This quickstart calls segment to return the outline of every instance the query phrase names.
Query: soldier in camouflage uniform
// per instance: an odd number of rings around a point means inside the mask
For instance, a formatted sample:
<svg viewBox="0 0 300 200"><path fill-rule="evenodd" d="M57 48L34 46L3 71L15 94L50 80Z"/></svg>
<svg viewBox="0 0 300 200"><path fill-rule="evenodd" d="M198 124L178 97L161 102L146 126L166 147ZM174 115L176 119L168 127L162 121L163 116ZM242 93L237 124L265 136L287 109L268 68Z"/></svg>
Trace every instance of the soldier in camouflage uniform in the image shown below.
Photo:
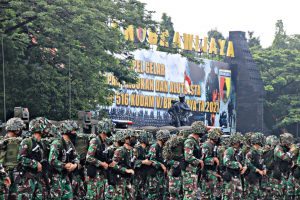
<svg viewBox="0 0 300 200"><path fill-rule="evenodd" d="M275 150L274 151L274 155L275 163L273 175L274 178L280 180L280 181L279 185L275 186L276 188L281 189L282 187L282 192L280 192L284 195L280 197L282 198L289 199L293 199L296 194L299 193L299 182L296 181L294 177L291 173L293 167L296 162L298 151L297 147L294 143L294 138L292 134L288 133L285 133L280 135L280 144L276 146Z"/></svg>
<svg viewBox="0 0 300 200"><path fill-rule="evenodd" d="M84 181L83 171L83 167L81 163L79 163L77 168L69 175L72 187L73 195L74 199L82 199L85 197L86 193ZM67 123L71 128L73 133L77 135L79 128L78 124L73 120L65 120L64 123ZM73 137L71 141L74 146L75 146L76 142L76 137ZM55 129L55 127L51 127L51 129ZM54 134L56 135L55 132ZM53 133L53 130L52 131Z"/></svg>
<svg viewBox="0 0 300 200"><path fill-rule="evenodd" d="M88 150L86 158L86 167L88 171L87 172L86 180L87 186L87 199L97 199L104 200L104 191L106 183L105 172L108 169L107 156L105 153L106 148L105 141L107 136L108 128L109 128L108 123L103 122L99 121L97 125L96 130L98 134L98 137L91 139Z"/></svg>
<svg viewBox="0 0 300 200"><path fill-rule="evenodd" d="M205 200L206 199L220 199L221 195L220 185L218 185L219 182L223 182L221 180L221 176L219 173L218 169L220 165L218 157L218 152L217 152L219 141L221 134L218 130L219 129L213 129L208 132L208 139L202 146L202 151L204 163L205 167L204 166L203 181L201 196L201 199ZM216 187L219 186L219 188Z"/></svg>
<svg viewBox="0 0 300 200"><path fill-rule="evenodd" d="M121 141L124 140L124 139L123 132L118 131L118 132L109 138L109 139L113 141L113 144L109 146L107 150L108 152L108 158L111 162L112 161L114 154L115 150L119 148L119 147L125 143ZM116 176L111 166L113 165L110 165L108 170L111 174L112 179L107 181L107 185L105 188L105 198L106 200L110 200L113 199L114 193L115 195Z"/></svg>
<svg viewBox="0 0 300 200"><path fill-rule="evenodd" d="M134 196L134 189L131 183L131 179L134 174L133 165L132 167L133 151L134 141L131 141L131 137L130 133L132 133L125 130L123 131L117 131L117 134L119 134L121 138L119 140L120 144L119 148L115 150L114 154L113 161L110 165L113 169L117 175L117 177L114 194L113 195L113 199L119 200L124 199L134 199L133 194Z"/></svg>
<svg viewBox="0 0 300 200"><path fill-rule="evenodd" d="M135 195L134 195L137 200L141 200L146 199L148 194L147 177L147 171L149 170L149 166L152 163L148 160L147 156L149 151L149 141L148 134L144 131L143 130L140 134L138 139L139 143L134 149L134 155L136 159L135 161L134 168L135 174L134 178L133 183L135 190Z"/></svg>
<svg viewBox="0 0 300 200"><path fill-rule="evenodd" d="M21 171L20 176L20 180L17 185L18 189L18 199L48 199L48 192L47 186L49 183L49 181L45 174L46 171L44 163L46 162L47 158L44 157L44 148L41 142L42 137L46 137L47 136L44 131L46 127L49 122L46 118L39 117L30 121L29 125L29 129L32 134L32 137L24 139L21 143L19 149L18 159L20 163Z"/></svg>
<svg viewBox="0 0 300 200"><path fill-rule="evenodd" d="M236 133L230 136L230 147L225 150L223 157L223 163L225 167L225 170L223 174L224 186L224 192L223 199L226 200L237 200L242 199L243 193L241 174L245 173L247 169L247 167L242 165L241 161L242 153L241 149L240 149L242 145L242 136L240 133Z"/></svg>
<svg viewBox="0 0 300 200"><path fill-rule="evenodd" d="M50 195L52 199L74 199L73 192L70 177L72 177L72 172L77 169L78 169L80 161L78 155L72 142L76 136L76 131L73 131L73 128L70 123L66 122L62 122L60 126L60 130L62 137L53 141L50 147L49 159L49 163L51 167L53 172L52 177L52 181L51 186Z"/></svg>
<svg viewBox="0 0 300 200"><path fill-rule="evenodd" d="M282 195L282 189L278 188L277 188L280 184L280 180L273 178L274 164L274 151L275 147L279 144L279 140L276 136L272 135L271 135L266 138L266 143L263 149L263 155L264 163L266 166L267 171L267 175L262 177L261 185L263 192L266 196L263 198L268 199L279 199Z"/></svg>
<svg viewBox="0 0 300 200"><path fill-rule="evenodd" d="M178 136L174 136L169 139L164 146L163 151L163 156L166 161L168 170L169 190L170 198L168 199L173 200L182 199L183 197L182 184L182 175L181 173L185 165L184 159L184 155L183 151L184 147L184 142L188 135L191 134L191 129L184 129L186 130L181 130L179 135Z"/></svg>
<svg viewBox="0 0 300 200"><path fill-rule="evenodd" d="M259 199L263 199L264 195L263 192L260 187L260 183L262 179L262 177L266 175L266 169L264 165L263 159L262 157L263 151L262 147L264 142L264 137L262 133L257 132L251 135L251 140L252 146L248 153L246 154L245 161L247 166L249 170L249 172L245 177L245 182L247 189L247 199L252 199L254 200Z"/></svg>
<svg viewBox="0 0 300 200"><path fill-rule="evenodd" d="M202 159L200 144L200 139L206 132L206 127L203 122L199 121L195 121L191 126L192 126L192 132L184 143L184 157L186 165L186 168L182 170L183 182L183 188L184 200L193 200L197 198L198 182L198 173L200 168L201 170L204 166L204 163Z"/></svg>
<svg viewBox="0 0 300 200"><path fill-rule="evenodd" d="M3 195L3 199L16 199L17 197L17 188L15 182L14 182L16 174L16 165L15 167L9 166L5 166L6 163L4 163L6 159L7 147L7 143L9 138L10 140L13 138L20 137L23 129L25 128L25 125L23 121L19 118L12 118L7 121L5 129L6 129L7 133L5 137L1 140L0 145L0 164L3 169L7 174L9 179L10 184L11 182L9 189L5 184L1 183L0 189L3 188Z"/></svg>
<svg viewBox="0 0 300 200"><path fill-rule="evenodd" d="M170 132L167 130L159 130L156 135L157 142L150 147L148 156L151 161L152 172L149 174L148 181L148 198L149 200L156 199L154 200L161 199L166 199L167 197L167 179L166 181L167 169L164 160L162 156L163 147L166 142L170 137Z"/></svg>
<svg viewBox="0 0 300 200"><path fill-rule="evenodd" d="M1 164L0 167L0 199L3 200L8 200L9 188L11 184L11 180L8 175L5 171L3 166Z"/></svg>

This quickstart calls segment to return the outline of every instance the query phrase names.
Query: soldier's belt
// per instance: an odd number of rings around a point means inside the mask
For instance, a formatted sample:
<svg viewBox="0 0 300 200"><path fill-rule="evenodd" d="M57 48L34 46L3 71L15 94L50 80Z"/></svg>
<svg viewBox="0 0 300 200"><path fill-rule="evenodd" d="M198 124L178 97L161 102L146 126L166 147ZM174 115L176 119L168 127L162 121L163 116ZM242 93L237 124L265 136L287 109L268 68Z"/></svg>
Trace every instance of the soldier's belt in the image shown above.
<svg viewBox="0 0 300 200"><path fill-rule="evenodd" d="M217 171L216 168L216 166L214 165L205 165L204 169L207 170Z"/></svg>

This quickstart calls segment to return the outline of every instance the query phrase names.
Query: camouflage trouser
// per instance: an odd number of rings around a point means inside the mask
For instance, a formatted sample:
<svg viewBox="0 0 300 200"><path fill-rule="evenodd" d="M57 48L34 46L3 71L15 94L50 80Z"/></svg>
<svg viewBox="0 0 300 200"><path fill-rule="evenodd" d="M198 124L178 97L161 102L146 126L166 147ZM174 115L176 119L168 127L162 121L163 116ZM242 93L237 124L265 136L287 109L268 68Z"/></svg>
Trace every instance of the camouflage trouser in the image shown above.
<svg viewBox="0 0 300 200"><path fill-rule="evenodd" d="M104 194L106 182L106 180L103 174L100 174L97 170L96 177L92 178L88 176L86 176L87 191L86 196L87 199L104 200Z"/></svg>
<svg viewBox="0 0 300 200"><path fill-rule="evenodd" d="M220 195L220 190L217 189L218 179L215 174L217 173L217 172L210 170L206 170L205 177L203 177L202 187L201 198L203 200L215 199L215 197L219 197Z"/></svg>
<svg viewBox="0 0 300 200"><path fill-rule="evenodd" d="M33 199L40 200L38 199L43 200L48 198L48 193L46 189L46 184L44 181L43 177L39 174L34 174L27 172L25 173L24 173L18 185L17 184L18 198L20 200L29 200Z"/></svg>
<svg viewBox="0 0 300 200"><path fill-rule="evenodd" d="M287 191L286 193L287 195L287 199L300 199L300 180L295 178L294 176L290 175L286 183L286 187Z"/></svg>
<svg viewBox="0 0 300 200"><path fill-rule="evenodd" d="M224 195L223 199L226 200L237 200L242 199L243 194L243 190L241 180L242 179L238 176L233 176L235 177L231 177L231 181L227 182L224 182Z"/></svg>
<svg viewBox="0 0 300 200"><path fill-rule="evenodd" d="M0 177L0 200L8 200L9 188L4 185L4 181L5 177Z"/></svg>
<svg viewBox="0 0 300 200"><path fill-rule="evenodd" d="M66 200L73 199L73 195L72 186L69 178L67 175L55 173L52 177L52 180L50 192L51 199L60 200Z"/></svg>
<svg viewBox="0 0 300 200"><path fill-rule="evenodd" d="M153 200L162 200L167 198L166 189L166 179L162 171L157 171L156 174L148 176L148 181L147 179L148 187L148 198L146 199Z"/></svg>
<svg viewBox="0 0 300 200"><path fill-rule="evenodd" d="M84 198L86 194L85 187L83 177L78 174L73 176L72 177L72 188L73 192L74 200L76 199L80 200Z"/></svg>
<svg viewBox="0 0 300 200"><path fill-rule="evenodd" d="M113 195L115 192L115 186L111 185L109 185L107 184L105 188L105 200L109 200L113 199Z"/></svg>
<svg viewBox="0 0 300 200"><path fill-rule="evenodd" d="M285 185L284 187L283 181L275 179L271 177L269 178L268 178L267 182L262 182L262 186L264 190L265 198L265 199L270 200L283 199L284 197L284 191Z"/></svg>
<svg viewBox="0 0 300 200"><path fill-rule="evenodd" d="M168 174L169 184L168 183L169 187L169 193L170 197L169 200L175 200L182 199L183 194L182 191L182 176L175 177L171 175L171 173Z"/></svg>
<svg viewBox="0 0 300 200"><path fill-rule="evenodd" d="M198 197L196 197L198 188L198 175L195 173L187 171L183 171L182 173L183 179L183 184L182 182L183 188L183 192L184 198L182 199L187 200L194 200Z"/></svg>
<svg viewBox="0 0 300 200"><path fill-rule="evenodd" d="M119 177L118 176L117 184L116 184L114 192L112 196L113 196L113 200L133 200L134 198L134 187L133 187L129 178Z"/></svg>
<svg viewBox="0 0 300 200"><path fill-rule="evenodd" d="M135 190L135 194L134 197L138 200L142 200L147 198L148 192L147 179L147 175L145 174L140 174L142 175L138 174L140 175L135 176L133 181L133 185Z"/></svg>
<svg viewBox="0 0 300 200"><path fill-rule="evenodd" d="M259 182L260 181L255 182L257 183L251 184L245 180L246 194L245 194L248 200L258 200L263 199L264 195L263 192L260 187Z"/></svg>

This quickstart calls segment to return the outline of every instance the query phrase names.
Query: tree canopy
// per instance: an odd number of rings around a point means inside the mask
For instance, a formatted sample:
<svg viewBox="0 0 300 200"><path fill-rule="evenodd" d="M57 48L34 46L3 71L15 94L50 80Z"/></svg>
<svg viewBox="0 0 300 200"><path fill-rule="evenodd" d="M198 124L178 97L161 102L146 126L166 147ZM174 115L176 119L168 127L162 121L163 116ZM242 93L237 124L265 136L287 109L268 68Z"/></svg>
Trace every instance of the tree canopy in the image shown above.
<svg viewBox="0 0 300 200"><path fill-rule="evenodd" d="M272 46L267 48L261 48L260 44L258 39L253 40L253 36L250 36L249 43L254 59L259 67L264 84L266 93L264 106L265 112L265 122L269 129L276 132L280 132L283 128L294 133L297 131L297 126L300 122L300 66L299 35L291 35L293 36L286 35L282 20L278 20L275 26L275 37Z"/></svg>
<svg viewBox="0 0 300 200"><path fill-rule="evenodd" d="M130 24L142 27L155 25L150 12L146 10L144 4L135 0L124 1L120 0L87 1L83 0L71 0L49 1L44 0L28 1L9 0L0 2L1 21L0 26L0 35L3 42L6 85L6 106L8 110L8 117L11 117L12 110L16 106L29 107L31 117L47 115L51 119L59 120L69 118L69 98L71 93L71 112L74 117L78 110L92 109L97 104L103 105L108 104L111 93L110 87L106 82L104 74L111 71L120 81L135 82L137 75L134 71L129 70L132 58L130 53L138 47L126 41L120 29L111 27L111 23L115 21L121 26L126 27ZM0 102L3 106L3 92L1 88ZM1 55L1 64L4 59ZM3 109L0 114L2 119Z"/></svg>

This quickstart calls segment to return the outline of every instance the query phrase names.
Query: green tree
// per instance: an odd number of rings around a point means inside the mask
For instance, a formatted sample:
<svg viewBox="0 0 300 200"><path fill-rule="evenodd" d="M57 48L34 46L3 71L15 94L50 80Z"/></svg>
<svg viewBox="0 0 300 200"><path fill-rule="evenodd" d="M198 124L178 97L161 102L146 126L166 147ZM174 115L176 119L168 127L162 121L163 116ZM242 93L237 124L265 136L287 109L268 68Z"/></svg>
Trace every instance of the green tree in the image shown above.
<svg viewBox="0 0 300 200"><path fill-rule="evenodd" d="M219 39L225 40L223 39L225 39L222 33L220 32L215 28L216 29L211 29L211 30L207 32L209 33L207 33L209 41L210 41L211 38L215 38L215 39L217 43Z"/></svg>
<svg viewBox="0 0 300 200"><path fill-rule="evenodd" d="M300 53L298 50L280 49L275 49L269 48L256 51L253 52L253 57L259 67L265 87L266 94L265 99L265 121L267 126L272 130L277 131L286 128L295 133L297 123L300 123Z"/></svg>
<svg viewBox="0 0 300 200"><path fill-rule="evenodd" d="M283 49L287 48L287 42L288 36L287 38L286 32L284 28L284 25L282 20L278 20L275 25L275 37L272 44L272 48L277 48L277 49L281 48Z"/></svg>
<svg viewBox="0 0 300 200"><path fill-rule="evenodd" d="M256 48L261 49L262 47L260 42L260 38L259 37L255 37L254 35L254 31L248 31L248 42L249 48Z"/></svg>
<svg viewBox="0 0 300 200"><path fill-rule="evenodd" d="M104 75L107 72L111 72L121 81L132 83L136 81L137 74L130 69L132 58L130 53L138 47L124 40L124 36L118 28L111 28L110 23L114 20L124 27L130 24L141 27L152 26L156 23L151 19L151 12L145 10L145 5L135 0L124 1L120 0L111 1L107 0L100 1L96 0L87 1L83 0L70 0L50 1L42 0L30 1L9 0L0 2L1 11L0 35L3 39L6 86L6 98L8 113L12 112L14 106L29 107L32 117L39 116L46 116L55 120L67 119L69 115L69 92L71 92L71 109L72 117L76 116L77 110L93 109L98 104L105 105L110 103L109 98L112 93ZM1 81L0 105L3 105L3 86ZM1 109L1 119L4 111ZM1 64L3 59L1 55Z"/></svg>

